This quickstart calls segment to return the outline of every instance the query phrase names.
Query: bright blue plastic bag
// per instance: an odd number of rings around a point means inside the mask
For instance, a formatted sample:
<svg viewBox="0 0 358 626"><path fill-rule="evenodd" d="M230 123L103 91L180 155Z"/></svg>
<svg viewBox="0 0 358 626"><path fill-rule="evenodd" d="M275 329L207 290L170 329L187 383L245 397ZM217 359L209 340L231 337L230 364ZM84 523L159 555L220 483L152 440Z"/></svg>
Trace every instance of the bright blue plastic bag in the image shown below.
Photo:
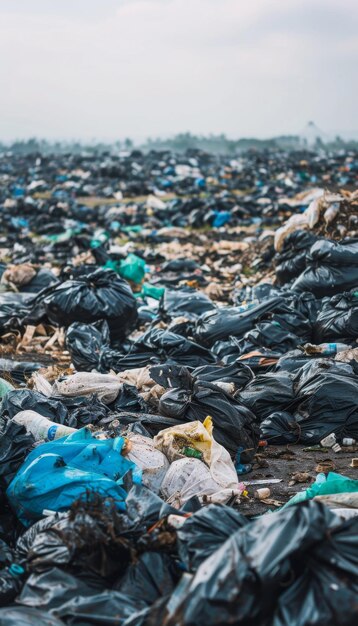
<svg viewBox="0 0 358 626"><path fill-rule="evenodd" d="M141 482L141 470L132 462L121 455L125 438L119 437L112 439L96 439L87 428L83 428L63 438L40 445L29 455L8 487L7 494L11 505L22 523L26 526L43 517L43 510L60 511L68 510L74 501L90 490L115 499L119 510L124 510L126 493L121 485L123 477L127 472L132 471L134 482Z"/></svg>

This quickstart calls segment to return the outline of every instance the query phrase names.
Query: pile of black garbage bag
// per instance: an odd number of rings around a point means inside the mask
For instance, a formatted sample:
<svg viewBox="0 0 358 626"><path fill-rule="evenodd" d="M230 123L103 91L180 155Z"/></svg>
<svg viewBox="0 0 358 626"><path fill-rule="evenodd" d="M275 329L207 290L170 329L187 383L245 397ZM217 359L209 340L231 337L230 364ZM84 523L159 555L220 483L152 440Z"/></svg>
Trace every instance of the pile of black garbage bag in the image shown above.
<svg viewBox="0 0 358 626"><path fill-rule="evenodd" d="M229 506L212 504L202 509L194 499L186 504L185 510L174 509L142 485L128 485L127 513L119 513L113 502L89 491L85 497L75 502L67 513L49 514L26 530L15 533L11 545L1 522L2 547L0 589L0 615L1 626L23 626L36 623L41 626L77 625L153 626L159 624L167 626L189 626L256 623L260 626L306 625L321 626L325 624L353 625L357 618L358 517L353 517L345 522L323 505L312 500L251 521Z"/></svg>

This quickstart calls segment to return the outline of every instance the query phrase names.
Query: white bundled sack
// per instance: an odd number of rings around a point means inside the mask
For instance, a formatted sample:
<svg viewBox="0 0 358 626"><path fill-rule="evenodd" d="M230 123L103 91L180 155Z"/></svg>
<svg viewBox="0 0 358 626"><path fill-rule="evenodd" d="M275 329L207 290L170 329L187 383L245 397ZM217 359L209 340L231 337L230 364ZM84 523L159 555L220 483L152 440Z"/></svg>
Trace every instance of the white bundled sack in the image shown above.
<svg viewBox="0 0 358 626"><path fill-rule="evenodd" d="M134 433L130 433L126 436L130 443L129 453L125 456L137 465L142 471L142 480L143 484L154 492L159 493L163 480L169 467L169 463L166 457L160 450L156 449L153 440L147 437Z"/></svg>
<svg viewBox="0 0 358 626"><path fill-rule="evenodd" d="M56 381L52 387L52 395L69 397L86 396L96 394L104 403L109 404L116 399L122 386L117 377L110 374L101 374L93 372L80 372L72 375L61 381Z"/></svg>
<svg viewBox="0 0 358 626"><path fill-rule="evenodd" d="M236 481L231 483L231 485L224 488L215 481L207 465L199 459L186 457L173 462L166 474L161 487L161 492L164 499L174 507L179 508L188 500L195 495L204 503L219 503L224 504L233 496L239 497L243 490L243 485Z"/></svg>
<svg viewBox="0 0 358 626"><path fill-rule="evenodd" d="M187 500L195 495L207 502L227 502L232 495L240 495L243 489L243 485L239 483L235 467L227 450L215 441L212 434L213 428L212 419L208 416L203 423L196 421L178 425L161 431L154 439L155 446L163 452L172 463L166 475L162 485L162 495L175 506L180 506ZM186 456L184 452L187 447L194 449L202 455L202 460Z"/></svg>

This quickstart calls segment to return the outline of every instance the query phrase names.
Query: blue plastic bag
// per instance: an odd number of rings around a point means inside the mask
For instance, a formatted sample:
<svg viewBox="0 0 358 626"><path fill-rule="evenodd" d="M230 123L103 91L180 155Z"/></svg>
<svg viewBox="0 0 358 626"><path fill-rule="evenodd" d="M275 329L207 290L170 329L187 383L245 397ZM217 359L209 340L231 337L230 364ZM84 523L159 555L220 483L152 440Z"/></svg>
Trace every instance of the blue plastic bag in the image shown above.
<svg viewBox="0 0 358 626"><path fill-rule="evenodd" d="M134 482L141 482L141 470L132 462L121 455L124 442L123 436L112 439L96 439L87 428L83 428L63 438L40 445L29 455L8 487L7 494L11 505L21 522L26 526L43 517L43 509L60 512L68 510L74 501L90 490L115 499L119 510L124 510L126 493L121 485L123 477L127 472L132 471Z"/></svg>

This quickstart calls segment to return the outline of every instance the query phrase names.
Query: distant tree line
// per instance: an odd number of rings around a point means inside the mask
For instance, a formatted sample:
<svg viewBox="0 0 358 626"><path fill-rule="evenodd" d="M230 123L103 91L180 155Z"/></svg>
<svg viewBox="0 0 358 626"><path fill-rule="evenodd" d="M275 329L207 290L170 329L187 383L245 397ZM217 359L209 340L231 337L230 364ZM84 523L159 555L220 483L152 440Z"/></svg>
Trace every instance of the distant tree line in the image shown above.
<svg viewBox="0 0 358 626"><path fill-rule="evenodd" d="M177 134L170 138L149 138L144 144L135 147L144 151L153 150L170 150L176 152L185 152L191 149L198 149L209 152L228 154L234 155L248 150L296 150L304 148L310 148L314 150L358 150L358 140L344 140L338 136L333 140L324 142L321 138L317 137L314 144L308 145L307 140L297 135L284 135L266 139L251 138L231 139L224 134L197 135L187 132ZM0 141L0 152L10 151L16 154L31 154L35 153L46 154L66 153L79 154L84 152L89 153L131 151L135 146L133 141L129 138L112 142L50 141L42 139L31 138L27 140L19 140L6 143Z"/></svg>

